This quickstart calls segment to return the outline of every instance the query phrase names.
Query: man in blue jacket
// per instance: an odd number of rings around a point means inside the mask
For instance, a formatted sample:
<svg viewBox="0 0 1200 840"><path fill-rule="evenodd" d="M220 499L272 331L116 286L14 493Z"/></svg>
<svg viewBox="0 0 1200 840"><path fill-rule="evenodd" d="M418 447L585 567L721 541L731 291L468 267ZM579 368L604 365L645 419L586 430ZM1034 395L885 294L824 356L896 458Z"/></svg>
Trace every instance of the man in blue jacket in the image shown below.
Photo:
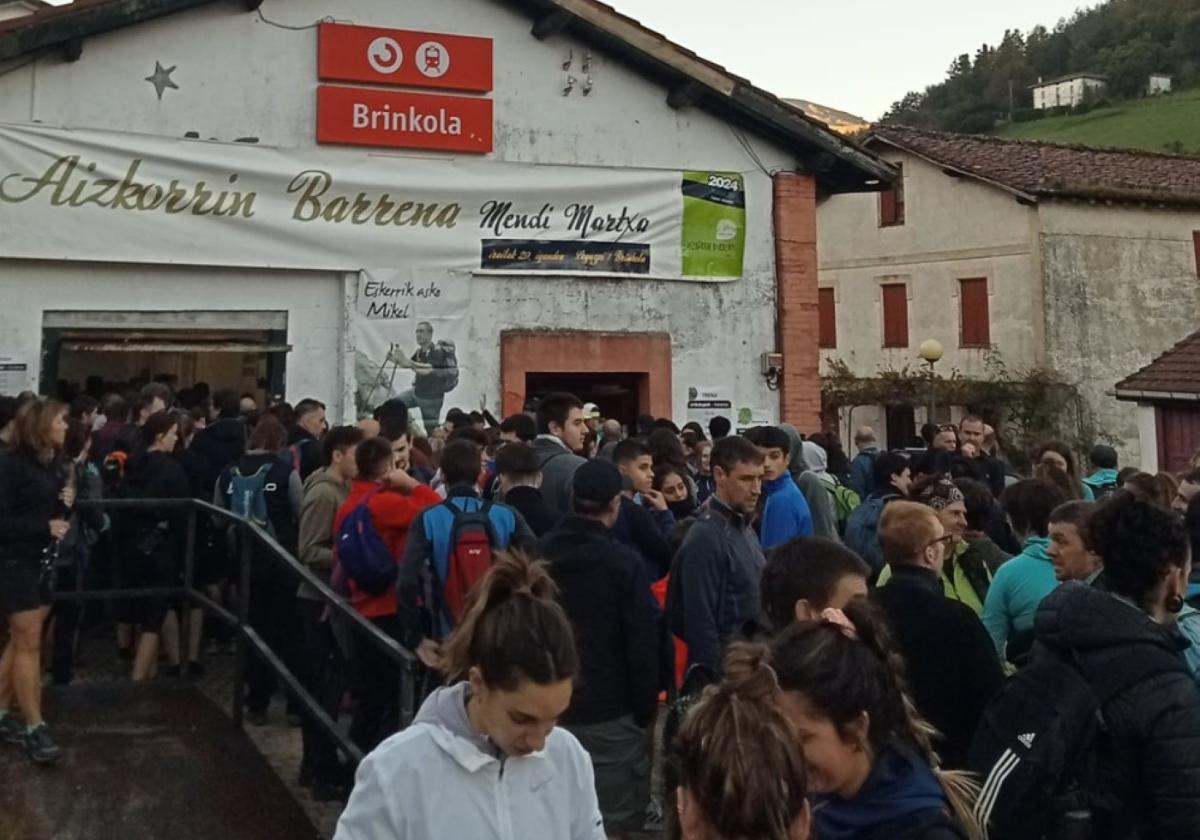
<svg viewBox="0 0 1200 840"><path fill-rule="evenodd" d="M756 447L763 458L763 491L766 496L760 530L760 539L763 550L768 550L798 537L815 535L810 507L789 471L791 440L785 431L777 427L758 427L746 431L745 439Z"/></svg>
<svg viewBox="0 0 1200 840"><path fill-rule="evenodd" d="M758 449L746 439L737 436L719 439L712 451L712 469L715 485L714 495L706 502L675 557L666 605L672 632L688 645L688 666L702 665L709 670L711 680L720 675L722 651L728 642L767 624L761 613L759 587L765 560L750 523L762 492L763 458Z"/></svg>

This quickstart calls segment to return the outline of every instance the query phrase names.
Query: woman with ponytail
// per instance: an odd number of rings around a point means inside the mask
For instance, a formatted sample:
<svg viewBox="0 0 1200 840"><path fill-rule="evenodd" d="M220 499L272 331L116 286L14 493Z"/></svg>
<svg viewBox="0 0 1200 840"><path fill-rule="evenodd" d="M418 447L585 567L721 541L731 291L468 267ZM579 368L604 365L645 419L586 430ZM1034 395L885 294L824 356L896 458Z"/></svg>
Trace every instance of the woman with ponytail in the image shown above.
<svg viewBox="0 0 1200 840"><path fill-rule="evenodd" d="M780 684L762 646L735 643L726 655L722 683L708 687L699 702L692 708L675 741L674 749L679 775L676 805L680 838L689 840L807 840L812 815L808 804L805 761L798 734L780 707Z"/></svg>
<svg viewBox="0 0 1200 840"><path fill-rule="evenodd" d="M519 555L501 555L473 591L463 621L442 648L446 686L429 695L412 725L383 743L359 766L354 791L338 825L335 840L432 840L436 838L512 837L522 840L604 840L605 832L596 797L591 759L571 734L555 726L569 706L579 665L570 621L556 599L556 589L544 566Z"/></svg>
<svg viewBox="0 0 1200 840"><path fill-rule="evenodd" d="M902 663L881 622L868 603L853 600L843 611L825 610L820 620L796 623L775 639L768 658L781 688L780 704L798 732L808 767L808 787L813 796L814 835L821 840L858 840L868 838L896 840L976 840L982 835L971 814L976 789L964 775L942 771L931 743L932 727L919 716L905 688Z"/></svg>

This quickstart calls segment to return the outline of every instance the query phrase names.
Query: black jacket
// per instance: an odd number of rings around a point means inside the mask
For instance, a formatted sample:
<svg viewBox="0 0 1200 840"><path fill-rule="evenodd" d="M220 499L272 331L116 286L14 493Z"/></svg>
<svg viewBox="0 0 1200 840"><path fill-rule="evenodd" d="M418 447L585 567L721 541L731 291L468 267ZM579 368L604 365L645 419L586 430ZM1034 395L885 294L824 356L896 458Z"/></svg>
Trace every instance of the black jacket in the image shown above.
<svg viewBox="0 0 1200 840"><path fill-rule="evenodd" d="M120 495L127 499L185 499L191 497L191 485L182 464L173 454L155 451L142 454L129 459ZM171 530L181 532L185 529L188 516L185 508L153 508L145 510L121 511L126 533L136 539L138 533L152 529L161 523L167 523Z"/></svg>
<svg viewBox="0 0 1200 840"><path fill-rule="evenodd" d="M1157 673L1120 691L1102 709L1115 754L1103 769L1108 791L1122 802L1102 836L1106 838L1168 838L1200 837L1200 692L1181 657L1187 643L1171 629L1157 623L1139 609L1113 595L1081 583L1067 583L1043 599L1034 622L1038 643L1033 656L1052 654L1075 661L1084 677L1093 684L1120 685L1122 674Z"/></svg>
<svg viewBox="0 0 1200 840"><path fill-rule="evenodd" d="M286 454L288 458L292 460L294 468L298 469L302 481L306 481L311 474L323 466L324 455L322 442L304 429L297 425L289 431L289 444Z"/></svg>
<svg viewBox="0 0 1200 840"><path fill-rule="evenodd" d="M0 559L40 562L51 542L49 524L53 518L66 518L66 511L58 498L65 484L67 465L58 460L43 465L23 449L11 449L0 455Z"/></svg>
<svg viewBox="0 0 1200 840"><path fill-rule="evenodd" d="M564 723L583 725L600 723L631 715L639 727L648 725L655 716L659 687L659 635L650 586L640 559L613 538L602 524L577 516L569 516L541 542L541 555L549 562L551 574L560 590L560 599L575 628L581 664L580 681Z"/></svg>
<svg viewBox="0 0 1200 840"><path fill-rule="evenodd" d="M547 504L539 489L527 486L516 486L504 494L503 503L517 511L525 520L536 537L541 538L553 530L562 521L562 516Z"/></svg>
<svg viewBox="0 0 1200 840"><path fill-rule="evenodd" d="M195 486L203 491L198 498L207 499L211 497L219 477L224 469L235 462L245 453L247 444L247 430L245 422L239 417L222 417L197 434L191 446L199 473L195 479Z"/></svg>
<svg viewBox="0 0 1200 840"><path fill-rule="evenodd" d="M655 514L643 507L633 500L623 495L621 499L621 512L611 532L615 538L638 554L644 562L648 576L653 581L659 580L669 572L673 557L673 552L669 541L656 520Z"/></svg>
<svg viewBox="0 0 1200 840"><path fill-rule="evenodd" d="M945 737L936 745L945 767L964 768L970 743L986 705L1002 686L1003 674L992 641L976 614L964 604L945 597L941 580L932 570L896 564L892 566L892 578L873 592L872 599L884 612L894 640L906 663L906 673L918 710Z"/></svg>

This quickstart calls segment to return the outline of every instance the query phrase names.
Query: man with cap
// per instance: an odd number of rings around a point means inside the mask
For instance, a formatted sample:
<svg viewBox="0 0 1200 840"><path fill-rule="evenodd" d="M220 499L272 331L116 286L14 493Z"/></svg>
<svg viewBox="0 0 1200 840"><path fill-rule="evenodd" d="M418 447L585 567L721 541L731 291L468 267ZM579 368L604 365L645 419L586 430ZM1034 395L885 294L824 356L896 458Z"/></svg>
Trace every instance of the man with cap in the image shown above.
<svg viewBox="0 0 1200 840"><path fill-rule="evenodd" d="M1113 492L1117 489L1118 481L1118 456L1115 449L1106 445L1097 445L1090 452L1089 459L1094 470L1092 474L1083 479L1083 483L1092 491L1095 500L1099 500Z"/></svg>
<svg viewBox="0 0 1200 840"><path fill-rule="evenodd" d="M592 756L600 808L609 837L641 828L649 798L649 761L644 730L654 722L660 681L659 632L648 578L642 560L609 533L620 512L623 478L614 463L596 459L580 466L573 476L572 512L541 541L540 550L560 591L560 601L575 628L581 668L578 680L587 690L576 692L562 722Z"/></svg>

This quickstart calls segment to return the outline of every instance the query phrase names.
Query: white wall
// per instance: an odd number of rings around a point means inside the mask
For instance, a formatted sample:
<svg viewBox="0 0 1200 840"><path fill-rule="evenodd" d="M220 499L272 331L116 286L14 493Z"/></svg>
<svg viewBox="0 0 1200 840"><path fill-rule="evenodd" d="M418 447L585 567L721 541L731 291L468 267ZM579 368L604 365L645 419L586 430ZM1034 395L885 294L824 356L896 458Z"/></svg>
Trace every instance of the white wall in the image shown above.
<svg viewBox="0 0 1200 840"><path fill-rule="evenodd" d="M1141 458L1140 467L1142 471L1155 474L1159 471L1158 457L1157 418L1155 407L1151 404L1136 404L1136 421Z"/></svg>
<svg viewBox="0 0 1200 840"><path fill-rule="evenodd" d="M36 391L38 384L44 310L167 311L199 310L288 311L288 341L295 346L287 359L286 385L293 401L309 395L327 403L333 416L341 414L343 392L338 366L343 336L343 299L342 276L330 273L258 270L237 270L196 267L21 261L0 261L0 287L21 290L0 312L0 354L30 363L26 387Z"/></svg>
<svg viewBox="0 0 1200 840"><path fill-rule="evenodd" d="M1040 248L1045 275L1046 317L1049 325L1048 360L1052 367L1079 382L1081 391L1095 412L1101 432L1118 437L1124 463L1155 456L1140 450L1135 405L1110 396L1114 385L1196 330L1200 307L1200 281L1197 276L1192 232L1200 229L1200 210L1149 210L1130 207L1046 202L1041 207L1042 230Z"/></svg>
<svg viewBox="0 0 1200 840"><path fill-rule="evenodd" d="M306 25L326 16L361 24L482 35L495 38L496 160L526 162L741 171L747 178L748 230L744 279L731 284L687 284L623 280L527 278L476 279L470 310L472 345L459 359L488 372L490 404L498 407L499 333L505 327L578 329L665 330L672 333L677 414L682 416L687 384L726 384L733 387L735 404L777 408L777 398L757 375L759 353L774 349L774 243L771 225L771 183L725 123L695 109L672 110L665 103L667 92L597 52L591 55L592 93L562 96L564 59L573 50L573 74L582 82L581 61L589 49L562 36L539 42L530 35L530 19L496 3L479 0L395 2L391 0L269 0L261 7L268 18L289 25ZM267 25L234 4L214 4L86 40L82 60L72 64L51 56L0 77L0 121L94 127L179 137L189 131L225 140L253 136L265 144L306 150L318 165L322 152L315 144L316 30L290 31ZM157 62L176 67L173 77L180 90L167 90L161 102L145 79ZM758 156L767 169L791 168L795 161L785 150L751 139ZM340 369L332 358L313 354L313 375L335 386ZM83 285L93 269L57 267L52 277ZM163 280L159 293L183 306L191 298ZM0 288L13 274L0 262ZM13 315L32 322L32 307ZM56 284L43 293L59 296Z"/></svg>

